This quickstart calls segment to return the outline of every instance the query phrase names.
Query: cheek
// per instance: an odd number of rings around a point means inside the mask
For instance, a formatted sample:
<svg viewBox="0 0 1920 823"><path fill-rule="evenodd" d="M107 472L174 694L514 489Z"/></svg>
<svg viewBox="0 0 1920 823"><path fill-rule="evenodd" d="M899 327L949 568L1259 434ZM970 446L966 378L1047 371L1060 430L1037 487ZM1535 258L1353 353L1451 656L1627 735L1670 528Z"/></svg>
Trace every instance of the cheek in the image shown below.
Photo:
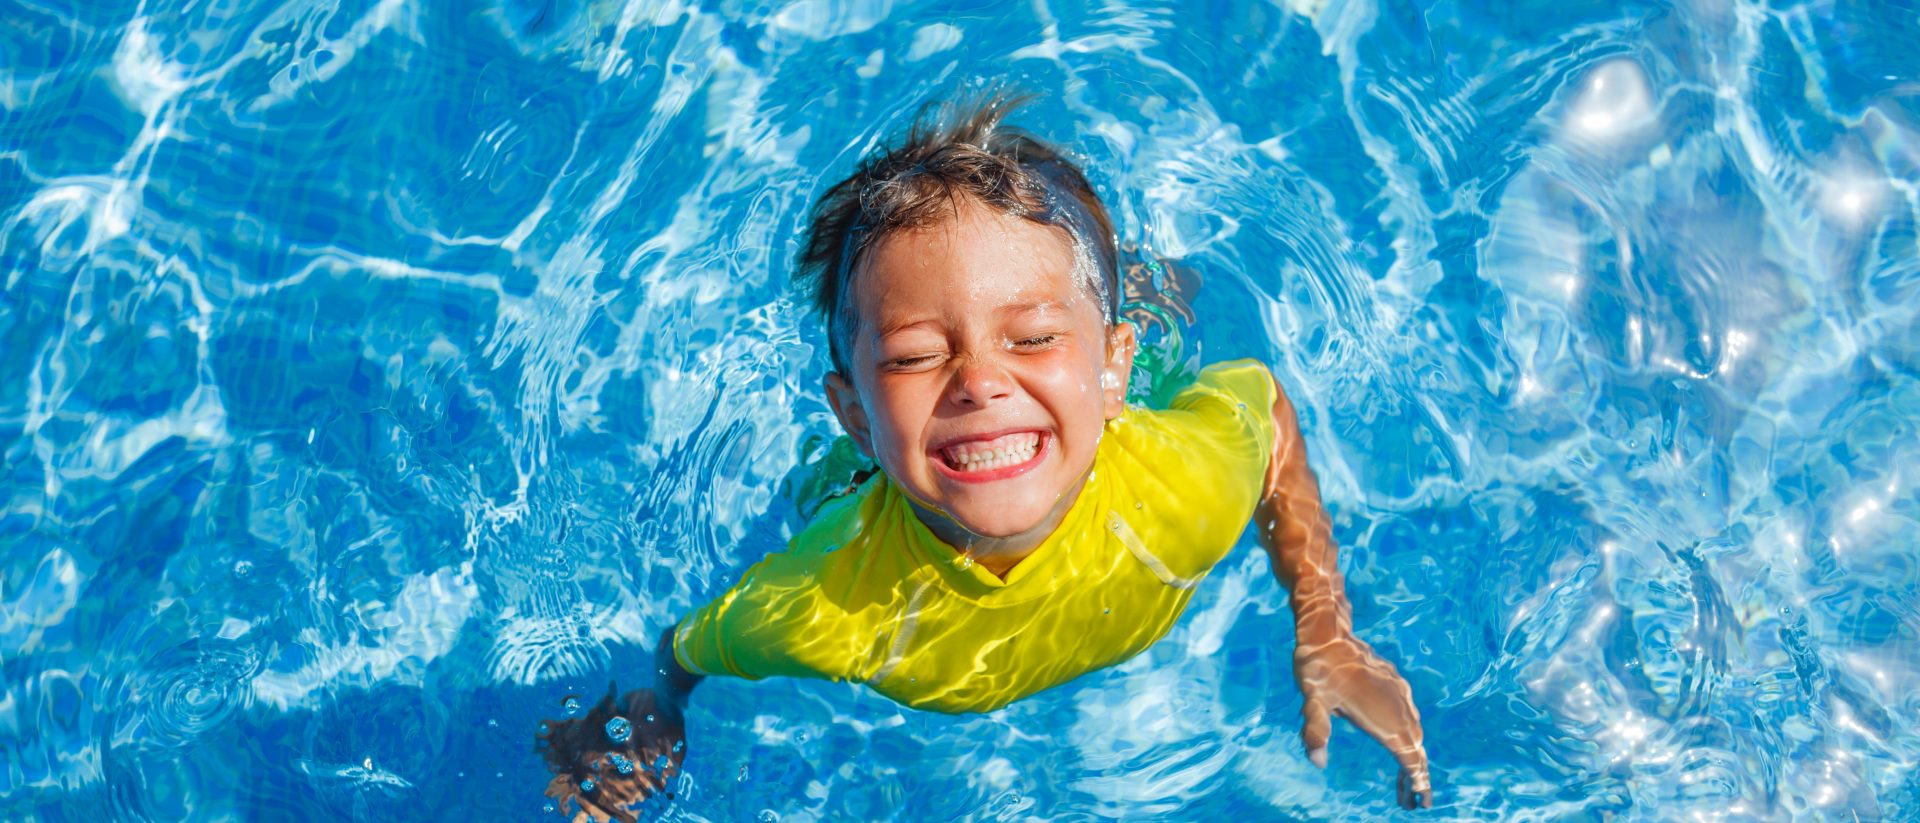
<svg viewBox="0 0 1920 823"><path fill-rule="evenodd" d="M1098 429L1105 422L1101 363L1081 351L1063 357L1048 370L1044 383L1050 405L1064 427Z"/></svg>
<svg viewBox="0 0 1920 823"><path fill-rule="evenodd" d="M872 424L877 449L890 452L919 451L918 441L932 412L932 407L924 381L897 378L881 385L869 405L875 412Z"/></svg>

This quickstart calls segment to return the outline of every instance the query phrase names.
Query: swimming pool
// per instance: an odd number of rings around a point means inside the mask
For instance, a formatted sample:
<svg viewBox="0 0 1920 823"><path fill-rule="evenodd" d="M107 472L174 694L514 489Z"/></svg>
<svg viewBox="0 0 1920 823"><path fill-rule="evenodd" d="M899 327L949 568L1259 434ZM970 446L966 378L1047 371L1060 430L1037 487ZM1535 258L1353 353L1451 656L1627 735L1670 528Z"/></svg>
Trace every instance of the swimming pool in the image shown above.
<svg viewBox="0 0 1920 823"><path fill-rule="evenodd" d="M1425 721L1438 802L1422 819L1903 819L1919 813L1920 476L1920 9L1883 4L1382 3L913 4L872 1L431 4L405 1L0 3L0 449L6 474L0 528L0 816L9 819L531 819L546 803L532 730L568 696L639 682L653 636L796 529L788 477L835 432L821 393L825 337L784 284L809 200L930 95L985 77L1046 93L1019 122L1076 149L1112 205L1121 238L1200 274L1194 324L1156 350L1166 361L1265 358L1295 397L1342 546L1358 629L1412 681ZM1300 751L1286 603L1250 539L1203 584L1180 627L1138 659L984 716L917 714L850 685L711 682L694 698L686 776L670 817L689 819L1361 819L1393 815L1391 758L1343 724L1323 774Z"/></svg>

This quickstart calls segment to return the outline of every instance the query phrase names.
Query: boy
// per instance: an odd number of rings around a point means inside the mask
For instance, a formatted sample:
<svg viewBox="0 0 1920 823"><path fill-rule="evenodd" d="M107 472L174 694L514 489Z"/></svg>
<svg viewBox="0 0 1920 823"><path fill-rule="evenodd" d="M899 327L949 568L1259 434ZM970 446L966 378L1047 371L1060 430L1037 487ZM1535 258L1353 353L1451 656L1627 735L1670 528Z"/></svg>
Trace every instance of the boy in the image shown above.
<svg viewBox="0 0 1920 823"><path fill-rule="evenodd" d="M1312 762L1324 767L1331 714L1345 716L1387 746L1402 764L1398 799L1407 808L1432 804L1418 715L1404 679L1354 635L1331 534L1290 403L1264 367L1249 361L1210 366L1163 411L1127 407L1125 400L1136 342L1133 327L1120 320L1116 245L1107 213L1080 170L1049 148L1000 122L1016 102L997 97L939 122L923 115L902 145L870 159L816 204L801 267L828 326L834 369L825 382L829 403L853 442L881 469L847 496L825 505L789 547L754 566L734 588L667 631L657 647L657 687L606 699L584 718L553 723L541 742L556 776L548 793L593 820L633 819L628 807L663 787L682 757L682 713L689 693L704 676L801 676L860 681L905 705L944 712L986 711L1138 654L1173 626L1199 579L1232 547L1251 515L1296 614L1295 676L1305 699L1303 739Z"/></svg>

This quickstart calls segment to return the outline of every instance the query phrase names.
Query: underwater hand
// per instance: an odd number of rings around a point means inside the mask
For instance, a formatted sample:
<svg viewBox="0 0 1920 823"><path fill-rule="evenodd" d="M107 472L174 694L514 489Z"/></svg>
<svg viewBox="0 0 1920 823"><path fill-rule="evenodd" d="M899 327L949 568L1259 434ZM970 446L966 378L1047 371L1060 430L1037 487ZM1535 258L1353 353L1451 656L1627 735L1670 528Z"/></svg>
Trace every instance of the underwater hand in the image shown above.
<svg viewBox="0 0 1920 823"><path fill-rule="evenodd" d="M668 781L677 773L684 758L684 724L678 708L656 699L652 689L634 689L616 700L613 688L585 717L545 722L543 733L537 736L537 747L555 776L544 793L555 800L560 813L569 814L569 800L579 807L572 815L573 823L617 821L632 823L638 819L634 808L659 793L669 800Z"/></svg>
<svg viewBox="0 0 1920 823"><path fill-rule="evenodd" d="M1418 712L1409 687L1396 668L1350 632L1342 631L1323 641L1301 640L1295 650L1295 677L1304 698L1302 738L1310 759L1318 766L1325 768L1333 714L1344 717L1385 746L1400 763L1397 799L1403 808L1431 808L1432 800L1429 771Z"/></svg>

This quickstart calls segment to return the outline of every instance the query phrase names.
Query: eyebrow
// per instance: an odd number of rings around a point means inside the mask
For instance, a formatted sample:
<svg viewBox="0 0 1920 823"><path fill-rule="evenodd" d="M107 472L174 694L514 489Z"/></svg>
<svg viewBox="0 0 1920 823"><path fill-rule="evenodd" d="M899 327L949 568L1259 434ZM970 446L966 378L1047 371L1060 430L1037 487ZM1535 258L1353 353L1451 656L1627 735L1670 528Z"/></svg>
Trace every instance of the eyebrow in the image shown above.
<svg viewBox="0 0 1920 823"><path fill-rule="evenodd" d="M1066 306L1058 301L1048 300L1040 300L1003 306L995 312L1002 315L1015 314L1036 314L1065 312Z"/></svg>
<svg viewBox="0 0 1920 823"><path fill-rule="evenodd" d="M876 339L884 339L894 334L918 327L936 323L935 318L927 317L922 318L905 321L894 321L877 328L875 334Z"/></svg>
<svg viewBox="0 0 1920 823"><path fill-rule="evenodd" d="M1065 304L1052 300L1038 300L1005 305L994 310L995 315L1038 314L1061 313L1067 310ZM938 320L934 317L922 316L914 319L897 320L883 324L876 329L876 338L884 338L896 333L926 325L938 324Z"/></svg>

